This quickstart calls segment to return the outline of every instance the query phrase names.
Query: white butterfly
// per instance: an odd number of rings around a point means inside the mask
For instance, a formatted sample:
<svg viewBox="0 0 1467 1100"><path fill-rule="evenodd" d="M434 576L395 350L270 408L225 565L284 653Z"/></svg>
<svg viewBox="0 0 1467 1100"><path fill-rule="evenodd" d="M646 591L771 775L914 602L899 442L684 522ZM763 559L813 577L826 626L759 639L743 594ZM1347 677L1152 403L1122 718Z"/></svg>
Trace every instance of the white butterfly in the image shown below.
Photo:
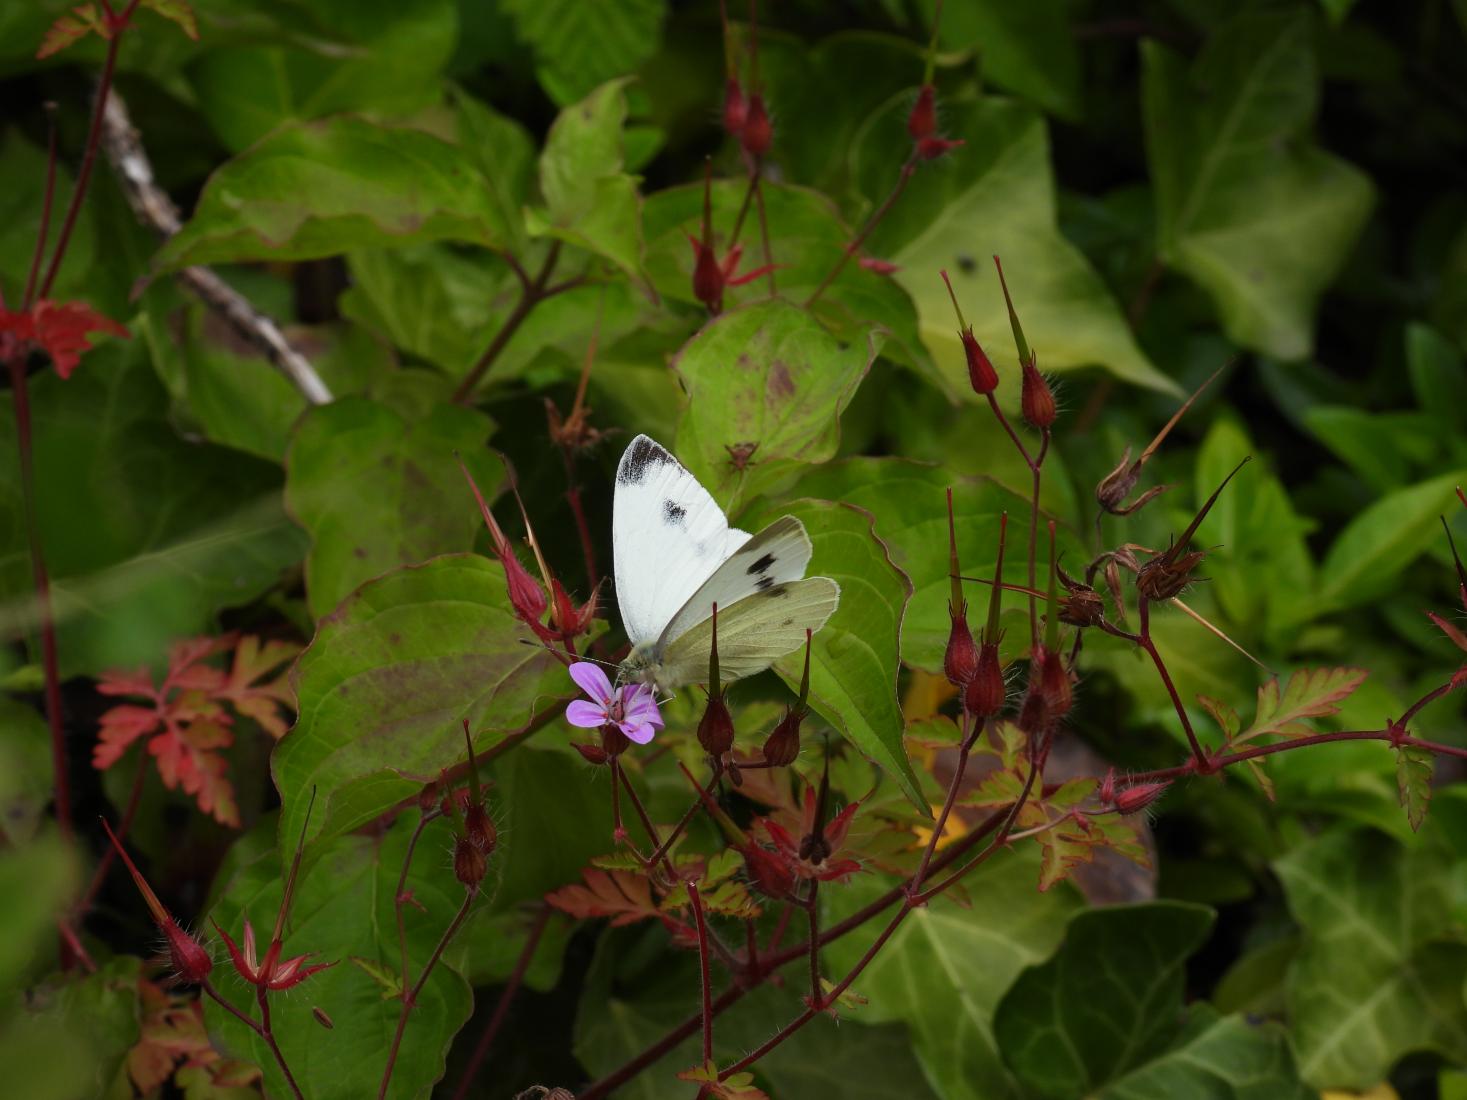
<svg viewBox="0 0 1467 1100"><path fill-rule="evenodd" d="M614 503L613 540L617 600L632 652L619 668L622 680L645 682L664 692L706 679L712 638L712 610L717 604L720 675L728 681L752 675L804 644L807 630L819 630L838 607L839 586L828 577L803 577L813 549L803 523L789 515L776 520L755 535L733 528L713 498L667 450L643 434L628 446L618 466Z"/></svg>

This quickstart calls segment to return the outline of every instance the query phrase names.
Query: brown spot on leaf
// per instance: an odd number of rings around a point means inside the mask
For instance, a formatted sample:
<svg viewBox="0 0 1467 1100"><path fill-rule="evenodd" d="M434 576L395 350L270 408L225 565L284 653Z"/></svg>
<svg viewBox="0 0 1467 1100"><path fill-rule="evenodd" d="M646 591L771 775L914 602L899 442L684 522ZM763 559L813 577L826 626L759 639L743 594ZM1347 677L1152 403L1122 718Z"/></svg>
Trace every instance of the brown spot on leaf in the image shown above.
<svg viewBox="0 0 1467 1100"><path fill-rule="evenodd" d="M785 364L781 361L776 360L771 367L768 384L768 394L771 399L778 401L787 399L795 393L795 386L789 371Z"/></svg>

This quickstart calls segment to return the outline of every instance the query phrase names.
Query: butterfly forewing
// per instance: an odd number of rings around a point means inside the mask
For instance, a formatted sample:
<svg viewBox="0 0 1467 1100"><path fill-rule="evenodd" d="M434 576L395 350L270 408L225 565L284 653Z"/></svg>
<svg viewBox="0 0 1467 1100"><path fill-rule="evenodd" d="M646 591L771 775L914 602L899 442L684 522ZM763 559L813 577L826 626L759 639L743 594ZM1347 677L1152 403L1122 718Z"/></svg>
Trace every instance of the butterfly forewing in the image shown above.
<svg viewBox="0 0 1467 1100"><path fill-rule="evenodd" d="M729 527L725 514L711 496L667 450L643 434L629 444L618 467L613 514L613 540L616 592L620 613L629 640L634 647L658 640L668 623L728 557L749 539L748 533Z"/></svg>
<svg viewBox="0 0 1467 1100"><path fill-rule="evenodd" d="M715 603L720 610L720 617L737 602L768 590L776 585L802 578L812 554L812 545L803 524L793 517L785 516L768 525L743 543L690 597L667 624L659 639L663 647L699 623L710 618Z"/></svg>
<svg viewBox="0 0 1467 1100"><path fill-rule="evenodd" d="M818 631L835 611L839 601L839 586L828 577L816 577L779 583L718 610L719 663L722 677L730 681L758 673L805 643L806 631ZM669 690L685 684L706 681L712 632L712 621L707 619L666 643L656 681L661 689Z"/></svg>

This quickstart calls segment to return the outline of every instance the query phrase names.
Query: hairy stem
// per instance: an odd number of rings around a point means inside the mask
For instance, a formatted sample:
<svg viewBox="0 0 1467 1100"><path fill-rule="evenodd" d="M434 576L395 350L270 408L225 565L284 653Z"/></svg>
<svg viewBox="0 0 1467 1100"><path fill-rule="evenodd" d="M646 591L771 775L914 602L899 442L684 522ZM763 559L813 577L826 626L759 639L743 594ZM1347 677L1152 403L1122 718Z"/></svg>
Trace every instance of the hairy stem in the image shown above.
<svg viewBox="0 0 1467 1100"><path fill-rule="evenodd" d="M1143 596L1138 600L1139 635L1140 645L1150 656L1163 683L1167 690L1185 733L1197 768L1205 772L1213 769L1197 738L1184 705L1170 675L1166 665L1150 636L1150 601Z"/></svg>
<svg viewBox="0 0 1467 1100"><path fill-rule="evenodd" d="M466 404L477 387L519 328L538 304L551 295L570 288L570 283L547 289L548 284L559 258L561 246L558 240L551 244L540 270L530 282L522 285L521 294L515 306L479 358L466 374L452 395L452 401L457 404Z"/></svg>
<svg viewBox="0 0 1467 1100"><path fill-rule="evenodd" d="M552 912L549 906L542 903L537 912L519 956L508 978L489 1021L477 1042L451 1100L465 1100L477 1074L500 1029L519 990Z"/></svg>
<svg viewBox="0 0 1467 1100"><path fill-rule="evenodd" d="M857 235L846 245L837 261L804 303L806 308L811 307L840 274L852 256L858 252L870 234L885 217L902 194L915 170L917 162L915 152L903 165L893 189L869 218Z"/></svg>

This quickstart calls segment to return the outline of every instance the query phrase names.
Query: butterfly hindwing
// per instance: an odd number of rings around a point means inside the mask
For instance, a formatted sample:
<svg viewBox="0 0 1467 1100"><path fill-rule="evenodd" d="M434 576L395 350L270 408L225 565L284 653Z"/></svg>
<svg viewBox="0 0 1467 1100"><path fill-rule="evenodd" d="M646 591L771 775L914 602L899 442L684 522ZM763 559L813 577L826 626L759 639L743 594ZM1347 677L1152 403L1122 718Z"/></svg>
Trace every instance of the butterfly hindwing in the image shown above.
<svg viewBox="0 0 1467 1100"><path fill-rule="evenodd" d="M613 513L616 600L629 641L635 646L657 641L668 623L729 556L750 539L748 533L729 527L725 513L693 476L665 448L641 434L628 447L618 466Z"/></svg>
<svg viewBox="0 0 1467 1100"><path fill-rule="evenodd" d="M746 541L714 571L668 622L659 639L663 647L701 622L710 618L716 603L722 615L739 601L750 598L779 584L802 578L812 554L811 542L803 524L795 517L785 516L769 524Z"/></svg>
<svg viewBox="0 0 1467 1100"><path fill-rule="evenodd" d="M814 577L778 583L732 604L726 609L720 604L718 616L718 645L721 676L733 680L756 674L804 644L807 630L818 631L835 611L839 601L839 585L828 577ZM656 683L664 690L707 679L713 622L708 618L670 641L663 650Z"/></svg>

